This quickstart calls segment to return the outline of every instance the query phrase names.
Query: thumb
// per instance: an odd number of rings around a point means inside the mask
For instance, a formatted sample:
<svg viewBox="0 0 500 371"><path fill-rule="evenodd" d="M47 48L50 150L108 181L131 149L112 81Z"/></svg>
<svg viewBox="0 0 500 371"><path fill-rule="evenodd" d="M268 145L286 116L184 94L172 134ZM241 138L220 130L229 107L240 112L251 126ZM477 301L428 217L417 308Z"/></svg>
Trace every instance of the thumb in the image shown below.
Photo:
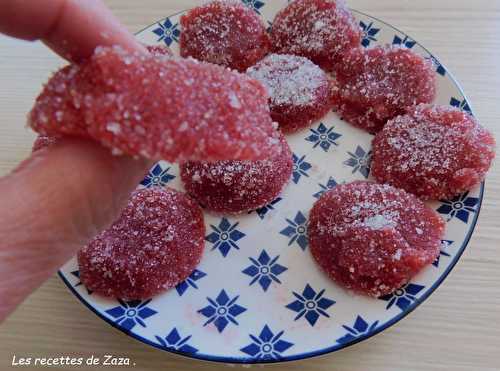
<svg viewBox="0 0 500 371"><path fill-rule="evenodd" d="M105 149L93 143L79 140L65 139L50 147L37 151L8 176L0 179L0 321L6 317L20 302L47 279L77 251L99 232L109 226L118 216L133 190L145 174L149 164L143 160L136 160L126 157L114 157Z"/></svg>

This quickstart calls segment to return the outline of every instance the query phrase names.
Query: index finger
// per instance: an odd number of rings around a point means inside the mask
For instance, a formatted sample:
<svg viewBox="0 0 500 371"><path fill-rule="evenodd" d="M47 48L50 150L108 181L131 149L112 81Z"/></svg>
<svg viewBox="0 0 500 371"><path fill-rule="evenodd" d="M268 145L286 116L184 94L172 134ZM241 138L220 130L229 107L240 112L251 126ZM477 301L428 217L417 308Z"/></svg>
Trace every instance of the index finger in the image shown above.
<svg viewBox="0 0 500 371"><path fill-rule="evenodd" d="M22 0L3 0L0 15L0 32L15 37L27 40L41 40L63 57L71 61L77 62L91 55L96 46L104 46L119 45L126 49L133 50L142 50L142 47L100 0L46 0L42 1Z"/></svg>

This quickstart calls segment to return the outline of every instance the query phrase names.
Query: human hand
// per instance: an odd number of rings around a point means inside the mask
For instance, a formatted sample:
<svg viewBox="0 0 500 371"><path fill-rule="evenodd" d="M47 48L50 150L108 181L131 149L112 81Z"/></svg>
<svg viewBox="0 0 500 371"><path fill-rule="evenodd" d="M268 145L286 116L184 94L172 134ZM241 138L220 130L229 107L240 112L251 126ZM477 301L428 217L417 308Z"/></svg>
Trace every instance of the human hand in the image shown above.
<svg viewBox="0 0 500 371"><path fill-rule="evenodd" d="M9 175L0 179L0 322L34 290L46 280L80 248L100 231L108 226L118 215L133 189L144 175L149 163L143 160L112 156L109 151L94 143L75 139L63 139L54 145L36 152ZM0 33L27 40L41 40L58 54L75 63L92 54L97 45L119 45L130 50L139 50L143 48L99 0L48 0L35 2L31 0L3 0L0 15Z"/></svg>

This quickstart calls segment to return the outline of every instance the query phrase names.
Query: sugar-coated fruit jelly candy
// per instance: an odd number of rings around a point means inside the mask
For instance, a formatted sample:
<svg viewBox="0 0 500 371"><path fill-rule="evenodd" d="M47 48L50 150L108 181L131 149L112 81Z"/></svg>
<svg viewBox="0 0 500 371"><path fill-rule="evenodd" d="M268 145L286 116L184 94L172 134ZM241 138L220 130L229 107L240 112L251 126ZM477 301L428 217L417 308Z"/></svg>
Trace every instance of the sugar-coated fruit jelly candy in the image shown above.
<svg viewBox="0 0 500 371"><path fill-rule="evenodd" d="M39 135L36 139L34 143L33 142L32 152L35 152L42 149L43 148L49 147L56 143L57 143L58 139L57 138L41 135Z"/></svg>
<svg viewBox="0 0 500 371"><path fill-rule="evenodd" d="M473 116L454 107L429 105L420 105L409 110L407 114L395 118L387 123L382 131L377 134L373 142L373 150L372 173L377 180L406 190L424 199L446 199L451 198L479 184L485 177L495 156L495 140L491 133L479 124Z"/></svg>
<svg viewBox="0 0 500 371"><path fill-rule="evenodd" d="M270 44L268 35L263 21L256 12L238 0L216 0L192 9L185 15L181 17L182 32L180 38L180 51L182 57L192 57L199 60L220 65L243 72L265 56L269 51Z"/></svg>
<svg viewBox="0 0 500 371"><path fill-rule="evenodd" d="M360 46L361 38L361 32L360 28L346 4L344 0L296 0L291 2L275 16L271 30L271 39L272 49L275 53L300 55L306 57L326 70L334 70L349 50Z"/></svg>
<svg viewBox="0 0 500 371"><path fill-rule="evenodd" d="M278 197L291 178L293 165L292 153L284 137L281 137L281 153L268 159L259 161L223 161L210 163L204 162L188 162L181 165L181 177L187 192L205 208L209 210L224 213L240 213L257 209L268 204Z"/></svg>
<svg viewBox="0 0 500 371"><path fill-rule="evenodd" d="M118 47L100 47L90 59L82 64L65 67L51 78L38 98L29 116L29 124L40 134L52 136L68 135L93 139L112 149L114 153L171 161L192 160L221 160L225 159L252 160L267 158L279 150L279 136L270 116L266 89L258 82L245 75L230 71L222 67L191 60L182 60L166 56L127 52Z"/></svg>
<svg viewBox="0 0 500 371"><path fill-rule="evenodd" d="M431 209L415 196L391 186L361 181L357 181L349 184L340 185L324 194L315 204L310 214L308 233L312 256L329 277L343 287L365 295L376 297L394 292L409 281L426 266L435 261L439 254L445 227L444 221Z"/></svg>
<svg viewBox="0 0 500 371"><path fill-rule="evenodd" d="M298 56L288 55L271 54L255 65L247 70L247 74L261 82L267 89L270 96L270 104L271 116L274 121L278 122L282 131L288 133L296 131L307 126L326 115L331 107L331 88L330 79L322 69L306 58Z"/></svg>
<svg viewBox="0 0 500 371"><path fill-rule="evenodd" d="M333 91L334 107L346 121L371 133L375 133L382 129L388 120L405 112L408 108L423 103L431 103L436 97L436 79L431 60L425 59L411 50L404 47L387 45L370 48L353 50L345 58L336 74L337 83Z"/></svg>
<svg viewBox="0 0 500 371"><path fill-rule="evenodd" d="M81 280L87 288L103 296L127 299L147 299L173 287L187 278L200 262L204 247L205 226L202 211L198 205L187 196L170 188L152 188L135 191L121 215L109 228L98 235L77 253Z"/></svg>

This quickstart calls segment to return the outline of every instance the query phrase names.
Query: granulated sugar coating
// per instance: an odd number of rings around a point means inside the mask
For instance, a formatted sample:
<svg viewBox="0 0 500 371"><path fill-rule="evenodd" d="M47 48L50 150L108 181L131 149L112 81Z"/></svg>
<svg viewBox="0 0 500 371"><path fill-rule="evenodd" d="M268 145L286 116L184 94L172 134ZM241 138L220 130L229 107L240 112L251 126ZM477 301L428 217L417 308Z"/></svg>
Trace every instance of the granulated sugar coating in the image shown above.
<svg viewBox="0 0 500 371"><path fill-rule="evenodd" d="M180 39L180 51L182 57L192 57L199 60L225 66L243 72L262 58L269 52L270 42L264 23L257 13L239 1L233 0L216 0L191 10L181 18L182 33Z"/></svg>
<svg viewBox="0 0 500 371"><path fill-rule="evenodd" d="M399 116L388 122L382 131L378 133L373 142L373 152L372 173L379 182L388 183L412 193L424 199L449 199L472 188L483 180L495 156L495 141L491 133L484 128L470 115L457 108L445 106L421 105L412 109L405 115Z"/></svg>
<svg viewBox="0 0 500 371"><path fill-rule="evenodd" d="M331 91L330 80L323 70L306 58L290 55L271 54L246 72L249 76L258 80L266 87L270 96L270 106L272 119L279 123L281 130L287 133L293 132L305 127L326 115L331 107Z"/></svg>
<svg viewBox="0 0 500 371"><path fill-rule="evenodd" d="M205 231L203 214L198 205L184 194L168 188L152 188L136 191L132 194L128 204L117 221L108 229L101 233L77 253L81 280L87 288L104 296L126 299L147 299L163 291L170 289L187 278L199 263L203 252Z"/></svg>
<svg viewBox="0 0 500 371"><path fill-rule="evenodd" d="M399 46L378 46L373 48L355 50L348 54L337 72L337 85L333 91L335 108L346 121L371 133L375 133L382 129L386 122L390 119L405 112L407 108L423 103L431 103L436 97L436 80L431 61L426 60L409 49Z"/></svg>
<svg viewBox="0 0 500 371"><path fill-rule="evenodd" d="M43 148L49 147L56 143L57 143L58 139L57 138L41 135L39 135L36 139L34 143L32 148L32 152L35 152Z"/></svg>
<svg viewBox="0 0 500 371"><path fill-rule="evenodd" d="M405 284L423 268L434 261L439 254L445 227L445 223L435 212L414 196L390 186L360 181L338 186L325 194L315 204L311 212L308 232L311 251L315 259L329 277L341 285L356 292L375 297L391 293Z"/></svg>
<svg viewBox="0 0 500 371"><path fill-rule="evenodd" d="M359 47L362 33L352 14L343 0L295 0L277 14L273 22L271 32L271 41L274 52L282 54L292 54L306 57L326 70L335 70L337 66L342 60L346 52L353 48Z"/></svg>
<svg viewBox="0 0 500 371"><path fill-rule="evenodd" d="M181 165L181 177L188 193L204 207L213 211L227 213L239 213L254 210L264 206L273 201L282 191L291 178L293 165L292 153L284 137L281 137L282 150L280 154L269 159L260 161L224 161L212 163L200 162L189 162Z"/></svg>
<svg viewBox="0 0 500 371"><path fill-rule="evenodd" d="M146 48L151 54L158 56L168 56L173 57L174 55L170 48L164 45L147 45Z"/></svg>
<svg viewBox="0 0 500 371"><path fill-rule="evenodd" d="M113 153L144 157L156 160L163 159L171 162L185 160L221 160L225 159L252 160L267 158L279 150L279 135L270 117L266 90L261 84L245 75L230 71L224 68L191 60L177 59L164 56L129 53L118 47L99 47L91 59L79 66L69 66L56 73L50 80L37 100L29 118L30 124L38 133L51 136L71 135L81 137L90 137L112 149Z"/></svg>

